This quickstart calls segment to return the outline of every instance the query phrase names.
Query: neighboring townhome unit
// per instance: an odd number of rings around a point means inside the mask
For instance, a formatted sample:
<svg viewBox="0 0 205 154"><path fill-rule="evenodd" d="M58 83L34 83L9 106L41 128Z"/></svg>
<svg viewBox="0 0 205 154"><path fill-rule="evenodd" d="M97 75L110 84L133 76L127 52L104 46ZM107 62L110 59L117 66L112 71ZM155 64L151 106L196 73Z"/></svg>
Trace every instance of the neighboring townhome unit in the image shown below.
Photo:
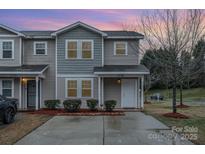
<svg viewBox="0 0 205 154"><path fill-rule="evenodd" d="M77 98L82 100L82 107L86 107L86 100L92 98L99 99L99 107L103 105L104 101L109 100L117 100L117 108L143 108L143 97L144 75L149 74L149 70L144 66L140 65L139 54L139 40L143 39L143 35L136 32L126 31L103 31L81 22L77 22L56 31L17 31L6 26L0 24L0 94L12 98L17 98L19 101L19 109L38 109L44 107L44 100L51 99L59 99L61 100Z"/></svg>

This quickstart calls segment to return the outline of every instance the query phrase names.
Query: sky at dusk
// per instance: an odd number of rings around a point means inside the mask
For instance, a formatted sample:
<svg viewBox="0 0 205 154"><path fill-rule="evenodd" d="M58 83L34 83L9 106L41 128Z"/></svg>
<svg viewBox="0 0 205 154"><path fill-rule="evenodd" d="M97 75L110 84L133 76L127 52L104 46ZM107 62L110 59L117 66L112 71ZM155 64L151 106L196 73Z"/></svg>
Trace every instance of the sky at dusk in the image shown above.
<svg viewBox="0 0 205 154"><path fill-rule="evenodd" d="M73 23L79 21L81 21L91 25L102 30L118 30L122 29L122 24L136 21L138 17L140 17L146 11L144 10L0 10L0 24L3 24L9 26L18 30L56 30L65 26Z"/></svg>

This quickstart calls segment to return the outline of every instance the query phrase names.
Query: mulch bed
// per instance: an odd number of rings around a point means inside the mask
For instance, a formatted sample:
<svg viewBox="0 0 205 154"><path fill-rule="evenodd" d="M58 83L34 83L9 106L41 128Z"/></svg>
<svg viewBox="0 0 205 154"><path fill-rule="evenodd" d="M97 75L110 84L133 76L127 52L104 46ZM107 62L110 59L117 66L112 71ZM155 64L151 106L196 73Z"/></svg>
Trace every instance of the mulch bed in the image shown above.
<svg viewBox="0 0 205 154"><path fill-rule="evenodd" d="M175 107L180 108L187 108L191 106L189 106L184 104L180 105L182 104L178 105Z"/></svg>
<svg viewBox="0 0 205 154"><path fill-rule="evenodd" d="M63 109L56 109L52 110L46 109L39 109L41 110L34 111L30 111L27 113L32 114L42 114L54 116L124 116L125 114L124 112L120 111L115 111L109 112L101 110L95 111L91 111L87 109L80 109L79 111L75 112L68 112Z"/></svg>
<svg viewBox="0 0 205 154"><path fill-rule="evenodd" d="M170 112L172 113L167 113L163 114L163 116L168 117L179 119L189 119L189 117L180 113L176 113Z"/></svg>

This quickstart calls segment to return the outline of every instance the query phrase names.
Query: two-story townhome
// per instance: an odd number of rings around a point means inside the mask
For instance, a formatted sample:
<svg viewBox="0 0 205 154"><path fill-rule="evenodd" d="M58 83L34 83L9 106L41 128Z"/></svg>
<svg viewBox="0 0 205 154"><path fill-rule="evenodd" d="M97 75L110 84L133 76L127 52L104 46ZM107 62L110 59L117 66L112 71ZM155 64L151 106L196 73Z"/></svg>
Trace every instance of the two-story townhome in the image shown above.
<svg viewBox="0 0 205 154"><path fill-rule="evenodd" d="M51 99L60 99L61 101L68 99L78 98L82 100L82 107L86 107L86 99L94 98L99 100L99 108L105 100L117 100L117 108L143 108L143 95L144 75L149 74L149 70L144 66L140 65L139 54L139 40L143 39L143 35L136 32L126 31L103 31L81 22L77 22L56 31L18 31L4 25L0 25L0 94L10 98L17 98L19 101L19 109L28 109L33 108L38 109L44 107L44 100Z"/></svg>

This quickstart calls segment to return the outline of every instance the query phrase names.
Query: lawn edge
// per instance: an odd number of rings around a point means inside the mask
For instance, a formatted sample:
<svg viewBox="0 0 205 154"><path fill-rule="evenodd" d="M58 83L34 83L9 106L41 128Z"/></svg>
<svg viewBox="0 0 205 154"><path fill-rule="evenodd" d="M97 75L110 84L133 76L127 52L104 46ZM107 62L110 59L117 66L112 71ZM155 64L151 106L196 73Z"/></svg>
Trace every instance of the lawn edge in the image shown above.
<svg viewBox="0 0 205 154"><path fill-rule="evenodd" d="M158 117L157 115L154 115L154 114L148 113L148 111L143 110L143 112L146 115L152 116L157 119L159 121L171 129L172 126L167 125L161 118ZM193 143L193 145L201 145L198 142L197 143L187 139L189 142ZM178 135L181 135L176 132ZM169 117L165 117L165 118L169 118ZM171 118L171 117L170 118ZM173 118L174 119L174 118Z"/></svg>
<svg viewBox="0 0 205 154"><path fill-rule="evenodd" d="M55 116L52 116L48 115L49 118L41 124L35 127L26 134L24 135L13 143L10 145L15 145L15 143L16 143L28 135L32 132L37 129L44 124L53 118Z"/></svg>

